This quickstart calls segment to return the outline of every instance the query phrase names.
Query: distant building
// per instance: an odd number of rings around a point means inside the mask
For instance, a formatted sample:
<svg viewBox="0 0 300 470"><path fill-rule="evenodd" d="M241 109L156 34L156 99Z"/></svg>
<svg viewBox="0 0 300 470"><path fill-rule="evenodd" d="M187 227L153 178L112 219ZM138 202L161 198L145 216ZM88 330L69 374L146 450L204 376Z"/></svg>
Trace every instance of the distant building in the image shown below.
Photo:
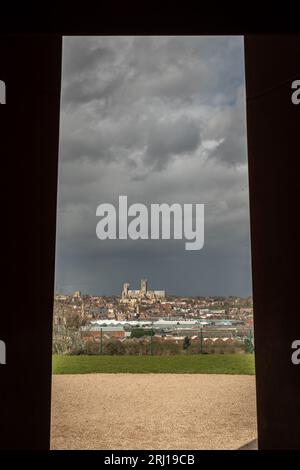
<svg viewBox="0 0 300 470"><path fill-rule="evenodd" d="M147 283L147 279L141 279L141 292L144 294L146 294L148 289Z"/></svg>
<svg viewBox="0 0 300 470"><path fill-rule="evenodd" d="M77 290L79 291L75 291L73 295L73 299L76 299L81 300L81 291Z"/></svg>
<svg viewBox="0 0 300 470"><path fill-rule="evenodd" d="M56 294L55 297L54 297L56 301L66 301L68 300L68 296L63 294Z"/></svg>
<svg viewBox="0 0 300 470"><path fill-rule="evenodd" d="M100 338L101 334L104 338L114 338L121 339L125 337L126 336L125 331L123 326L103 326L95 324L90 325L84 326L80 328L81 334L81 336L85 338L85 339L89 339Z"/></svg>
<svg viewBox="0 0 300 470"><path fill-rule="evenodd" d="M143 300L141 299L158 300L165 299L165 291L163 290L148 290L148 284L147 279L141 279L141 286L140 290L131 290L129 289L130 285L129 283L124 283L122 293L122 300L124 301L132 299Z"/></svg>

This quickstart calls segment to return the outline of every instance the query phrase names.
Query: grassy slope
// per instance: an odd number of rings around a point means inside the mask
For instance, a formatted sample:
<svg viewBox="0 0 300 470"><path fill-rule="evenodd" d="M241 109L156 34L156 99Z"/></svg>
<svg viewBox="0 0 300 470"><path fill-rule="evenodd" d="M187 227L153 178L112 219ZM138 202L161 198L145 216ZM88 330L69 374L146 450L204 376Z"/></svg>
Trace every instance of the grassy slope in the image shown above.
<svg viewBox="0 0 300 470"><path fill-rule="evenodd" d="M163 356L53 356L53 374L74 374L97 373L203 373L226 374L241 374L252 375L255 373L254 364L254 355L249 354L237 355L232 354L224 355L214 355Z"/></svg>

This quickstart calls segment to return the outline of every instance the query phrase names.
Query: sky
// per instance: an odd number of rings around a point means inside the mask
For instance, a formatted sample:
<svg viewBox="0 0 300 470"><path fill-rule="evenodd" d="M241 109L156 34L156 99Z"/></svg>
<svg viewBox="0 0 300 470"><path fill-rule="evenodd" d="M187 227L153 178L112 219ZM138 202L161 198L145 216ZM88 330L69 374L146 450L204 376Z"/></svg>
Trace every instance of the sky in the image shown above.
<svg viewBox="0 0 300 470"><path fill-rule="evenodd" d="M121 294L123 282L129 282L132 289L139 288L140 278L148 278L149 289L166 289L167 294L184 296L235 295L245 297L251 295L251 284L249 208L243 37L140 37L116 37L65 37L63 45L63 69L60 126L56 256L56 292L67 293L79 290L86 294L110 295ZM119 195L128 195L128 204L177 203L205 204L205 239L203 249L196 251L185 251L183 240L99 240L96 235L97 216L96 209L101 202L117 205Z"/></svg>

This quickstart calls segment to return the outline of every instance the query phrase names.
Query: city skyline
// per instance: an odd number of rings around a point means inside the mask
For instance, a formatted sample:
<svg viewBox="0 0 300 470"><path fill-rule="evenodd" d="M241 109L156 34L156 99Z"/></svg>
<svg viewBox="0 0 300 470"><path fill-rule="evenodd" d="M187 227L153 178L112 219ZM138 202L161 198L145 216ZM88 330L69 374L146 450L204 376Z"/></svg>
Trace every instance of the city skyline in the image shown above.
<svg viewBox="0 0 300 470"><path fill-rule="evenodd" d="M219 295L204 295L206 294L192 295L191 296L185 295L173 294L161 289L157 290L148 279L143 276L143 278L139 279L137 283L132 283L127 280L120 286L120 291L115 294L104 294L100 292L96 292L92 293L82 290L83 289L60 291L55 291L54 294L56 296L78 297L83 298L84 296L89 297L101 297L105 298L114 297L122 299L122 295L124 291L125 286L133 293L138 292L143 290L141 284L143 281L146 282L147 290L150 290L152 292L156 292L163 293L163 300L170 298L212 298L231 298L252 299L252 294L248 296L241 296L233 294L225 296ZM140 289L136 288L140 287Z"/></svg>
<svg viewBox="0 0 300 470"><path fill-rule="evenodd" d="M91 294L108 295L119 295L122 283L138 284L140 278L146 275L154 289L162 287L171 295L185 296L233 295L248 297L252 294L250 258L248 184L248 171L246 145L243 37L64 37L60 144L55 291L70 293L77 290ZM154 203L205 204L205 240L203 250L184 253L180 240L98 240L96 236L96 207L102 203L115 204L120 194L127 194L130 203L150 204Z"/></svg>

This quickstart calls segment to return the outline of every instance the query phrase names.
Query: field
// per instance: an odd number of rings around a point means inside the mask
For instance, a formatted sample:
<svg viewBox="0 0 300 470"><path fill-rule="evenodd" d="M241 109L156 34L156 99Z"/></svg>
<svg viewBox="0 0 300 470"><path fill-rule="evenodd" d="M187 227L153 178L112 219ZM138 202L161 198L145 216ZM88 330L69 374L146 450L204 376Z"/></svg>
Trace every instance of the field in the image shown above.
<svg viewBox="0 0 300 470"><path fill-rule="evenodd" d="M254 355L250 354L237 354L215 355L211 354L208 355L148 356L75 356L53 356L53 374L78 374L101 373L157 373L180 374L184 373L193 374L222 374L245 375L255 375L254 359Z"/></svg>

